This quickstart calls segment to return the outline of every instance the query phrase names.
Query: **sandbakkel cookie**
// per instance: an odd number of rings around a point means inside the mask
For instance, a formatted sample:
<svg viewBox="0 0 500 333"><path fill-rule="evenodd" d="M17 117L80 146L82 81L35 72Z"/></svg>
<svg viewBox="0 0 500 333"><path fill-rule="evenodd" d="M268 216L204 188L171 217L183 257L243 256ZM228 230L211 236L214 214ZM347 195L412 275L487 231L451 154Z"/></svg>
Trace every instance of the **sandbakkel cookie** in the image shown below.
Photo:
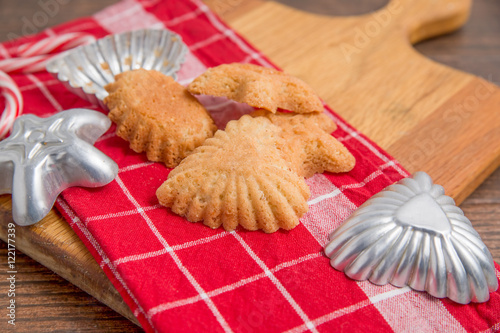
<svg viewBox="0 0 500 333"><path fill-rule="evenodd" d="M139 69L118 74L115 82L105 86L110 95L103 100L110 110L109 115L111 120L117 124L116 134L129 142L132 149L137 152L146 152L149 161L163 161L167 167L174 167L194 149L203 143L206 138L211 137L217 128L206 109L185 88L170 77L154 70Z"/></svg>
<svg viewBox="0 0 500 333"><path fill-rule="evenodd" d="M206 225L212 228L223 226L225 230L233 230L239 225L248 230L261 229L269 234L281 228L288 230L294 228L299 222L299 218L308 210L309 189L303 178L298 175L277 147L282 144L281 129L266 118L262 117L254 118L246 115L236 121L230 121L224 131L218 130L213 137L208 139L174 169L170 173L167 180L159 187L156 193L160 203L192 222L202 221Z"/></svg>
<svg viewBox="0 0 500 333"><path fill-rule="evenodd" d="M274 69L248 64L232 63L210 68L204 73L195 79L188 87L189 91L194 94L210 95L214 96L225 97L258 108L262 108L272 112L276 112L278 108L300 113L318 112L323 111L323 104L313 89L300 79Z"/></svg>

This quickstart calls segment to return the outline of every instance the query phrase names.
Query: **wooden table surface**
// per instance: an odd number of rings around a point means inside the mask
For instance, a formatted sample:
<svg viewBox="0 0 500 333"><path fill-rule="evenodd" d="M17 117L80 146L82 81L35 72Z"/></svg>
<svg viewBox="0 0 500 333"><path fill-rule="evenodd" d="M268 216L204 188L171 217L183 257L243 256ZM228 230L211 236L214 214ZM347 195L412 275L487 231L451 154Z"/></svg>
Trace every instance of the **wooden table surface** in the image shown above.
<svg viewBox="0 0 500 333"><path fill-rule="evenodd" d="M141 332L140 328L25 255L17 251L16 264L18 270L16 285L16 326L7 325L6 308L8 300L7 265L7 245L0 241L0 331L7 329L17 332L69 331L74 332L86 331L99 332ZM416 46L419 52L437 61L467 72L483 77L500 85L500 3L495 0L476 0L473 5L470 19L462 29L449 35L423 42ZM92 14L117 0L86 1L82 0L25 0L21 1L7 0L0 0L0 42L29 33L79 17ZM500 230L498 230L498 220L500 216L500 169L498 169L466 200L462 203L461 207L469 218L492 253L495 260L500 263ZM280 0L280 2L303 10L330 15L352 15L366 13L381 7L387 2L383 0L314 0L310 1L290 0ZM217 11L224 13L232 9L222 3L217 9L217 1L211 1ZM238 4L243 0L235 0Z"/></svg>

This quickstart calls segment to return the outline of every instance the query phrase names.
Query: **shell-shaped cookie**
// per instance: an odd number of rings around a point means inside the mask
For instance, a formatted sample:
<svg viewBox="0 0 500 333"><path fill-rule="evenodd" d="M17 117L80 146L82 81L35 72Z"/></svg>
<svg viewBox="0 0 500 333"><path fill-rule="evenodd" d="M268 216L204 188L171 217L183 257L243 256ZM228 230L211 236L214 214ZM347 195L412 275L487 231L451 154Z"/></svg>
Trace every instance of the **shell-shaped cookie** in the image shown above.
<svg viewBox="0 0 500 333"><path fill-rule="evenodd" d="M137 152L146 151L149 161L162 161L169 167L173 168L186 156L215 132L216 127L210 115L197 99L188 92L186 88L176 82L170 77L153 70L139 69L122 73L116 76L116 81L106 86L109 96L103 100L110 109L109 115L110 119L117 124L117 135L130 142L130 147Z"/></svg>
<svg viewBox="0 0 500 333"><path fill-rule="evenodd" d="M274 112L279 108L299 113L319 112L323 112L323 104L313 89L300 79L274 69L250 64L246 64L232 63L210 68L204 73L195 79L188 87L189 91L194 94L208 95L224 97L258 108L262 108Z"/></svg>
<svg viewBox="0 0 500 333"><path fill-rule="evenodd" d="M445 195L443 187L434 184L429 176L422 172L418 172L411 178L406 178L372 197L330 235L330 241L324 251L331 259L331 265L338 270L342 270L350 277L357 280L368 280L377 285L389 283L399 287L408 286L416 290L425 291L436 297L447 297L458 303L483 302L489 300L489 292L498 289L498 282L492 256L460 208L455 205L453 199Z"/></svg>
<svg viewBox="0 0 500 333"><path fill-rule="evenodd" d="M299 219L308 209L307 200L309 196L309 189L303 178L295 173L288 162L281 157L281 153L276 146L281 138L279 134L281 129L264 118L253 118L246 115L236 121L230 121L224 131L218 130L213 138L208 139L190 155L182 161L180 165L170 172L168 178L156 192L160 204L171 208L174 213L184 216L191 222L203 221L206 226L217 228L222 225L226 231L233 230L239 225L248 230L261 229L269 234L281 228L288 230L293 228L299 223Z"/></svg>

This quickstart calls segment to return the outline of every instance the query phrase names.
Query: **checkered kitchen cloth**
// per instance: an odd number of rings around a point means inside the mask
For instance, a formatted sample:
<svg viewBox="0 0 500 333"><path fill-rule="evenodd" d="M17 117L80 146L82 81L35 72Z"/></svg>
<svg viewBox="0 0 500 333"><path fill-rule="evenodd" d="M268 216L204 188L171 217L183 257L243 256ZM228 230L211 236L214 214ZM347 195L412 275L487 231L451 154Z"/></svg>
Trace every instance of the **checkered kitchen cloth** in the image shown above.
<svg viewBox="0 0 500 333"><path fill-rule="evenodd" d="M327 107L326 111L334 118L340 128L333 134L347 146L357 159L356 168L347 174L318 174L307 180L311 193L308 212L295 229L267 234L260 232L213 230L198 223L190 223L159 205L154 192L167 177L169 170L163 164L147 162L144 154L134 153L125 141L114 135L114 126L96 143L97 147L117 162L120 168L117 178L107 186L95 189L69 188L57 200L57 206L121 294L146 331L200 332L204 331L249 332L311 331L316 332L434 331L451 332L495 331L500 329L500 293L493 293L489 302L481 304L459 305L446 299L440 300L421 292L354 281L330 267L328 259L322 253L328 234L369 197L407 175L406 171L386 153L340 118ZM225 24L198 0L186 1L124 0L88 18L80 19L45 31L38 35L0 45L0 57L7 58L20 43L69 32L88 32L99 38L113 33L142 28L168 28L181 35L190 51L179 75L179 81L185 84L210 67L224 63L241 62L273 67L272 63ZM72 107L96 108L69 92L47 72L32 75L13 75L23 94L27 111L46 116ZM224 104L209 108L221 125L224 118L237 117L233 106Z"/></svg>

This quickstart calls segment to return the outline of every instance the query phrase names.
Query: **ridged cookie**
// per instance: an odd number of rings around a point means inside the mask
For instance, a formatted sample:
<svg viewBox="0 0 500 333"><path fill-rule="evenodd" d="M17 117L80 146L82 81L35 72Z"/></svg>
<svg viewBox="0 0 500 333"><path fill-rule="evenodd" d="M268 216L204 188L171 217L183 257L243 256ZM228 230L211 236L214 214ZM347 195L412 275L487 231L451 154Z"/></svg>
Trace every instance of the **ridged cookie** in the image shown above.
<svg viewBox="0 0 500 333"><path fill-rule="evenodd" d="M206 138L211 137L217 128L209 114L196 98L189 93L186 88L176 82L172 78L154 70L139 69L122 73L116 76L116 81L105 87L110 95L103 100L110 110L109 115L111 120L117 124L117 135L130 142L130 147L137 152L146 152L149 161L162 161L170 168L174 167L195 148L203 143Z"/></svg>
<svg viewBox="0 0 500 333"><path fill-rule="evenodd" d="M269 234L281 228L288 230L293 228L299 223L299 219L308 209L309 188L302 177L298 176L287 161L282 157L282 153L277 147L282 139L280 135L282 130L263 117L255 118L246 115L236 121L230 121L224 131L218 130L212 138L208 139L169 174L168 178L158 189L156 194L161 204L170 208L175 213L185 217L190 221L195 222L203 220L204 224L215 229L222 225L226 231L233 230L239 225L248 230L261 229Z"/></svg>
<svg viewBox="0 0 500 333"><path fill-rule="evenodd" d="M323 104L315 92L304 82L297 78L276 70L255 65L247 64L232 63L210 68L204 73L198 77L188 86L188 90L193 94L197 94L217 96L223 96L241 103L245 103L251 106L268 110L275 113L278 108L299 113L319 112L323 110Z"/></svg>
<svg viewBox="0 0 500 333"><path fill-rule="evenodd" d="M325 171L336 173L347 172L353 169L355 165L355 159L345 146L330 134L336 129L336 124L325 113L315 113L301 114L285 113L279 112L275 114L269 112L265 110L257 110L250 115L254 117L265 117L282 129L281 135L283 139L282 144L280 147L284 154L299 175L306 178L310 177L316 173L321 173Z"/></svg>

